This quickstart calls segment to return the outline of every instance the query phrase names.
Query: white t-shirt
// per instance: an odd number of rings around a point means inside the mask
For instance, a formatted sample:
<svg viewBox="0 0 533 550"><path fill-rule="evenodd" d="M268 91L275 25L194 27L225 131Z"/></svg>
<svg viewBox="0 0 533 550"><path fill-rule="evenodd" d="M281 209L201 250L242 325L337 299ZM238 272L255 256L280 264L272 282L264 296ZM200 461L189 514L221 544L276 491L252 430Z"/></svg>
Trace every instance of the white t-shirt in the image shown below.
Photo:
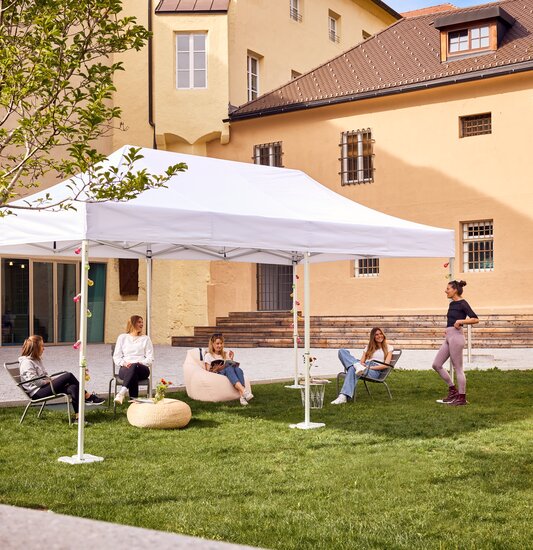
<svg viewBox="0 0 533 550"><path fill-rule="evenodd" d="M140 363L147 366L152 366L154 358L154 352L153 345L150 339L147 335L135 336L125 333L118 336L113 357L115 364L120 367L130 363Z"/></svg>
<svg viewBox="0 0 533 550"><path fill-rule="evenodd" d="M384 352L382 349L378 349L373 353L372 357L367 357L367 361L371 359L374 359L378 361L385 362L385 357ZM392 353L394 349L392 346L388 346L388 353ZM365 348L364 353L368 352L367 351L367 348Z"/></svg>

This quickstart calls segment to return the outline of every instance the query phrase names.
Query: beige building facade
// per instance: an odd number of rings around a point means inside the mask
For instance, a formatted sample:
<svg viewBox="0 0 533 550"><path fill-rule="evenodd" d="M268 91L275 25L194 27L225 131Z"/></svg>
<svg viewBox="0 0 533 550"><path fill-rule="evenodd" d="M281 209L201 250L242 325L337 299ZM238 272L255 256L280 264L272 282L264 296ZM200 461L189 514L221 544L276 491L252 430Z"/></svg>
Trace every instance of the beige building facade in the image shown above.
<svg viewBox="0 0 533 550"><path fill-rule="evenodd" d="M111 137L102 142L104 151L111 152L126 144L156 148L197 155L207 155L210 147L225 147L232 143L232 124L226 120L232 110L306 72L388 26L401 16L379 0L168 0L141 2L137 0L123 0L125 12L134 16L154 33L149 46L141 52L128 52L113 60L123 62L125 71L116 74L114 103L122 109L122 123ZM152 336L156 343L168 343L172 335L190 334L194 326L213 323L216 317L234 309L245 310L255 309L257 299L256 266L248 264L232 266L216 262L194 262L154 261L153 274ZM79 290L79 268L75 257L34 258L0 257L0 306L2 313L1 345L19 345L29 333L41 333L49 344L74 342L77 338L77 306L71 299ZM126 295L120 292L122 274L117 260L94 263L93 276L95 283L90 297L94 315L89 322L90 340L112 342L124 329L128 316L146 312L146 266L140 261L138 273L138 292ZM252 152L245 161L251 162Z"/></svg>

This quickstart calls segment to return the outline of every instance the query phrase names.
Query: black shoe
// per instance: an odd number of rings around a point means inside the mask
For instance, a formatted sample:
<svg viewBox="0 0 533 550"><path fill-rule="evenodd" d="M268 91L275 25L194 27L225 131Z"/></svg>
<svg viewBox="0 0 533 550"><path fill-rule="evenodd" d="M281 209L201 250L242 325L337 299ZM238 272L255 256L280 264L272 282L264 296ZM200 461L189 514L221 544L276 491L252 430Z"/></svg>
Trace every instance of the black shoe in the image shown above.
<svg viewBox="0 0 533 550"><path fill-rule="evenodd" d="M93 392L89 397L85 399L85 404L88 405L101 405L105 403L105 399L102 398L98 396Z"/></svg>

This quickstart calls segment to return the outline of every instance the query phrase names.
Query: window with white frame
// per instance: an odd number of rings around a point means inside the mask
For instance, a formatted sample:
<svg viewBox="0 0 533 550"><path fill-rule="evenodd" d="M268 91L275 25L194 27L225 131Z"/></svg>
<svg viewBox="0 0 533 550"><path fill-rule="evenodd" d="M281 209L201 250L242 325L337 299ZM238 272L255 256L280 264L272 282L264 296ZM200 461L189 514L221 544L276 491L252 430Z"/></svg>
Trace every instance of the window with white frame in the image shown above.
<svg viewBox="0 0 533 550"><path fill-rule="evenodd" d="M365 183L369 183L373 182L374 169L373 164L373 142L371 129L355 130L341 133L341 173L341 185Z"/></svg>
<svg viewBox="0 0 533 550"><path fill-rule="evenodd" d="M356 260L355 261L355 277L379 277L379 258L365 258Z"/></svg>
<svg viewBox="0 0 533 550"><path fill-rule="evenodd" d="M329 38L332 42L339 43L340 39L339 33L340 34L339 26L340 16L330 10L328 16L328 32Z"/></svg>
<svg viewBox="0 0 533 550"><path fill-rule="evenodd" d="M259 59L251 55L247 55L247 93L248 101L254 100L258 97L259 93Z"/></svg>
<svg viewBox="0 0 533 550"><path fill-rule="evenodd" d="M463 233L462 237L463 253L463 272L469 272L494 271L494 249L493 226L493 219L473 222L462 222Z"/></svg>
<svg viewBox="0 0 533 550"><path fill-rule="evenodd" d="M273 142L264 144L256 145L254 147L254 153L253 160L255 164L279 167L282 167L282 142Z"/></svg>
<svg viewBox="0 0 533 550"><path fill-rule="evenodd" d="M302 21L301 6L301 1L299 0L290 0L290 18L295 21L300 22Z"/></svg>
<svg viewBox="0 0 533 550"><path fill-rule="evenodd" d="M177 61L176 64L177 69L176 82L177 89L207 88L207 52L206 48L207 36L205 33L191 33L189 34L181 33L176 36Z"/></svg>

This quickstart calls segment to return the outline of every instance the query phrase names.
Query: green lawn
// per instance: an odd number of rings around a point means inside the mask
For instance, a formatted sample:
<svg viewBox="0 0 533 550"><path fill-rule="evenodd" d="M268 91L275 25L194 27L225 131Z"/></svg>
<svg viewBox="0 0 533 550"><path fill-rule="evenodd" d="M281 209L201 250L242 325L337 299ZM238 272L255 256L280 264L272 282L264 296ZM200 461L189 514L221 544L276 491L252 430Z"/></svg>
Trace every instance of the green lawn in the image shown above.
<svg viewBox="0 0 533 550"><path fill-rule="evenodd" d="M67 427L65 413L49 412L39 421L34 410L22 426L18 425L21 409L0 409L0 502L9 504L233 542L280 549L471 548L527 549L532 547L532 429L533 371L492 371L468 373L470 406L458 408L434 404L444 389L434 373L397 371L389 378L394 399L390 402L383 387L372 386L374 400L369 398L361 385L357 403L336 407L328 404L335 396L334 383L327 388L325 409L312 412L312 420L326 422L326 428L310 431L290 430L287 424L304 419L299 393L280 384L254 386L255 399L247 409L237 404L207 404L189 401L183 394L174 395L190 403L194 416L188 428L178 431L145 431L129 426L123 409L116 419L106 410L88 414L93 425L86 430L86 452L106 457L103 463L78 466L57 463L58 456L76 453L76 431Z"/></svg>

